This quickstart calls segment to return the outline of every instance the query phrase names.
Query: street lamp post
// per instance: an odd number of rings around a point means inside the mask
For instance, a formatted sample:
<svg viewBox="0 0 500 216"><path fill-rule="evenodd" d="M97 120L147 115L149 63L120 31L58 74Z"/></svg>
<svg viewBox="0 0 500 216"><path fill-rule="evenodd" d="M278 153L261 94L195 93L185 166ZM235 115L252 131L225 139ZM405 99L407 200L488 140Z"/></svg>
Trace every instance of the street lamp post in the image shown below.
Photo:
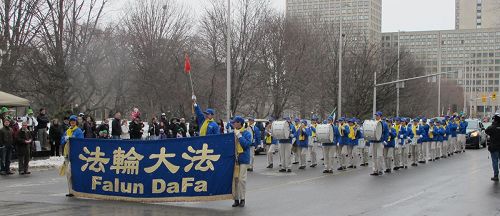
<svg viewBox="0 0 500 216"><path fill-rule="evenodd" d="M400 78L400 31L398 31L398 38L397 63L397 80L401 79ZM399 116L400 112L400 93L401 83L397 83L396 87L397 93L396 113L396 116Z"/></svg>

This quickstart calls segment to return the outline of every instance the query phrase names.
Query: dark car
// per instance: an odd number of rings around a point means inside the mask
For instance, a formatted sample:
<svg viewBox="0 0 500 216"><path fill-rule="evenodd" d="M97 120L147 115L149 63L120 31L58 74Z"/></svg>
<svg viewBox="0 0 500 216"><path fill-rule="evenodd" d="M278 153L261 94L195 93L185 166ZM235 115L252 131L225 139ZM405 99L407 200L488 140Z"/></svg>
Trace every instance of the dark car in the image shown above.
<svg viewBox="0 0 500 216"><path fill-rule="evenodd" d="M477 119L468 119L466 120L468 124L466 132L466 148L472 148L479 149L483 147L486 147L487 137L487 136L485 132L485 128L482 122Z"/></svg>

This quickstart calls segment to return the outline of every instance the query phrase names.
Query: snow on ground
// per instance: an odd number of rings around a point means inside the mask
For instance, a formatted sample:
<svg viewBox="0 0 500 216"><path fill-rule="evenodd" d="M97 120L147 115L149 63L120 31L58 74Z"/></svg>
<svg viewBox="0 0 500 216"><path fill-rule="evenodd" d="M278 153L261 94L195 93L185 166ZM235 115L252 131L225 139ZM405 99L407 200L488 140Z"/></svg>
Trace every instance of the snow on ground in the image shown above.
<svg viewBox="0 0 500 216"><path fill-rule="evenodd" d="M41 169L56 168L61 167L64 161L64 157L60 156L61 157L51 157L47 159L41 160L33 160L29 162L29 169ZM14 162L11 164L11 168L15 170L18 170L18 162Z"/></svg>

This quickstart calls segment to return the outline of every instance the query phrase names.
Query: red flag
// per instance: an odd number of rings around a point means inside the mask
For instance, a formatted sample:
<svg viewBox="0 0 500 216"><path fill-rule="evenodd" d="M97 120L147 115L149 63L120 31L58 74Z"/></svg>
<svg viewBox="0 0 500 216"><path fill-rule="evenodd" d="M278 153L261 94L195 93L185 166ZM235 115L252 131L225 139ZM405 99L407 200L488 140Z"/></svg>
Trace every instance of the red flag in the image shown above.
<svg viewBox="0 0 500 216"><path fill-rule="evenodd" d="M190 58L189 60L189 56L186 52L185 57L185 67L184 69L186 74L189 74L191 69Z"/></svg>

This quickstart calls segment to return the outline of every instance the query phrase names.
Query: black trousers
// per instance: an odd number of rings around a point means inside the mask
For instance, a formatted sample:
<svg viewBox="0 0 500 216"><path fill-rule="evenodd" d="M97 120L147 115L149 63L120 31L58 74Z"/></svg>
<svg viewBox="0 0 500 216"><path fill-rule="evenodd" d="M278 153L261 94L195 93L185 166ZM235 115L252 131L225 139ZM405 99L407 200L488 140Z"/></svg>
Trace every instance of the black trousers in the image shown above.
<svg viewBox="0 0 500 216"><path fill-rule="evenodd" d="M59 140L55 140L51 142L51 156L60 156L60 138Z"/></svg>
<svg viewBox="0 0 500 216"><path fill-rule="evenodd" d="M19 164L19 173L28 172L30 157L30 145L19 146L18 144L17 148L18 150L17 152Z"/></svg>
<svg viewBox="0 0 500 216"><path fill-rule="evenodd" d="M11 156L12 158L13 147L11 146L3 146L5 147L1 148L0 154L1 158L0 165L0 171L3 172L10 172Z"/></svg>

